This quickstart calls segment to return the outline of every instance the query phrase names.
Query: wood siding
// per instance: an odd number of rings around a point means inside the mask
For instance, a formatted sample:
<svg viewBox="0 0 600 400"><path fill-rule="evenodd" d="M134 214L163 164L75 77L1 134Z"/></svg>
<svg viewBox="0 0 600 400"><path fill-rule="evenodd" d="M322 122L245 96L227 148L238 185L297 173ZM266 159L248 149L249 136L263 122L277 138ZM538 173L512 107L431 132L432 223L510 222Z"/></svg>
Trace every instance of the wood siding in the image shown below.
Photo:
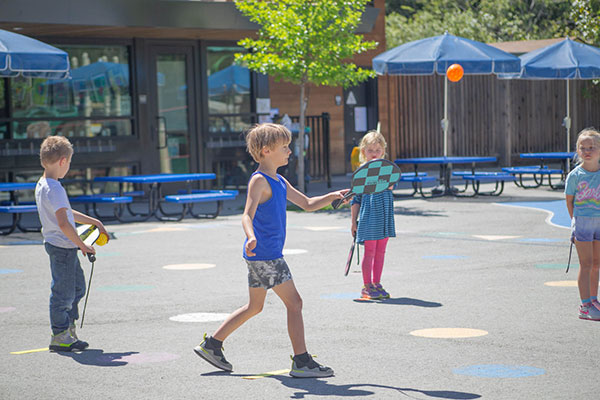
<svg viewBox="0 0 600 400"><path fill-rule="evenodd" d="M566 129L561 125L566 113L566 81L539 80L502 80L492 75L466 75L459 83L449 83L448 96L448 118L450 122L448 137L448 155L465 156L497 156L501 165L523 164L518 153L535 152L566 151ZM440 122L443 116L443 76L402 76L380 77L379 87L382 130L389 141L390 158L430 156L439 156L443 154L443 134ZM570 81L570 100L572 124L570 150L574 149L578 132L585 127L594 126L600 128L600 87L594 87L591 81Z"/></svg>

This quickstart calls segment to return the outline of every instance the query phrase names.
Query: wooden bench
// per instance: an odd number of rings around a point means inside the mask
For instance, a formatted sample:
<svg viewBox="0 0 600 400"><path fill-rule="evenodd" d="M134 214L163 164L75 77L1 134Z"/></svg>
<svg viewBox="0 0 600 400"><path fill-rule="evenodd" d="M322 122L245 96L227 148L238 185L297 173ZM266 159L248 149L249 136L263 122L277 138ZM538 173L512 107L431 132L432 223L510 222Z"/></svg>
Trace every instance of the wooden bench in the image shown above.
<svg viewBox="0 0 600 400"><path fill-rule="evenodd" d="M468 194L456 195L462 197L473 197L480 195L498 196L503 192L504 186L504 182L509 181L516 182L516 176L507 173L497 172L478 172L474 174L457 174L459 177L460 175L465 182L465 193L469 182L472 184L474 194L470 195ZM493 191L483 192L480 191L480 183L495 183L495 187Z"/></svg>
<svg viewBox="0 0 600 400"><path fill-rule="evenodd" d="M561 169L549 169L548 167L540 166L524 166L520 167L506 167L502 168L503 172L517 176L518 174L518 180L514 181L517 186L527 189L528 188L537 188L543 184L544 176L547 176L549 186L553 189L562 189L557 185L553 185L551 178L552 175L561 175L561 181L564 176L564 171ZM535 185L525 185L523 182L523 175L532 175L535 183Z"/></svg>
<svg viewBox="0 0 600 400"><path fill-rule="evenodd" d="M177 214L165 212L159 202L159 210L162 215L156 214L157 218L161 220L174 220L179 221L183 219L187 213L188 213L195 218L216 218L222 210L223 201L235 199L238 194L238 190L192 190L189 192L185 191L181 191L177 194L165 196L164 201L170 203L182 204L182 212ZM193 212L193 207L194 203L211 202L216 200L217 204L217 211L211 214L197 214Z"/></svg>
<svg viewBox="0 0 600 400"><path fill-rule="evenodd" d="M21 214L28 213L38 212L36 204L13 204L11 205L4 205L0 206L0 213L8 214L12 214L12 221L11 225L5 226L0 227L0 235L7 235L11 233L18 227L21 231L26 232L39 232L42 227L30 228L24 227L20 224Z"/></svg>
<svg viewBox="0 0 600 400"><path fill-rule="evenodd" d="M409 194L394 194L394 197L398 198L407 197L413 197L418 191L422 197L433 197L433 194L426 194L423 190L422 186L423 182L432 182L438 179L432 176L428 176L426 172L409 172L407 173L402 173L401 177L399 182L409 182L412 184L413 192Z"/></svg>

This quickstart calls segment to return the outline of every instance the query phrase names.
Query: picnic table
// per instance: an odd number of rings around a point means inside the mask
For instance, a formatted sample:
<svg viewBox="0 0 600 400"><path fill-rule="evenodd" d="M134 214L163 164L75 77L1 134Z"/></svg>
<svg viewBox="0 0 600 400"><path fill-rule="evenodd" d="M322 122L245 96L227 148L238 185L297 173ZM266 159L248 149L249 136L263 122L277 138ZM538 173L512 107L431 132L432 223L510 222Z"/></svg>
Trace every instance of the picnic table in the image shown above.
<svg viewBox="0 0 600 400"><path fill-rule="evenodd" d="M24 183L0 183L0 192L9 192L9 200L0 204L0 213L5 214L11 214L12 217L10 225L0 226L0 235L7 235L13 232L17 228L24 232L40 231L40 227L31 228L21 226L21 214L37 212L37 208L35 204L31 203L19 203L18 197L18 192L24 190L35 190L36 183L32 182L26 182Z"/></svg>
<svg viewBox="0 0 600 400"><path fill-rule="evenodd" d="M545 175L548 179L548 185L553 189L564 189L564 181L571 168L570 162L575 156L576 152L542 152L540 153L521 153L520 157L524 159L533 159L540 160L540 165L531 166L511 167L502 168L503 171L519 177L515 184L520 187L525 188L536 188L543 185ZM535 184L531 185L527 185L523 183L523 175L532 175ZM553 169L548 166L548 161L560 161L561 165L561 169ZM561 182L553 185L551 175L561 175Z"/></svg>
<svg viewBox="0 0 600 400"><path fill-rule="evenodd" d="M418 174L418 166L426 164L435 165L439 165L440 171L439 176L440 186L432 190L431 196L455 195L460 191L453 187L451 181L453 164L471 164L471 170L475 175L475 168L477 163L488 163L497 161L497 157L483 156L469 156L465 157L455 156L447 156L445 157L428 157L410 158L396 159L394 162L399 165L406 164L413 164L415 174Z"/></svg>
<svg viewBox="0 0 600 400"><path fill-rule="evenodd" d="M110 203L114 205L114 217L120 221L127 222L123 217L124 205L131 215L142 221L154 216L160 220L181 220L187 212L196 218L215 218L220 212L222 205L222 201L235 198L239 192L232 190L195 190L191 187L193 182L217 179L213 173L185 173L181 174L158 174L94 177L95 183L115 182L119 184L119 193L101 193L75 197L70 200L77 203L93 204L95 214L100 218L112 218L99 215L96 204ZM217 212L209 214L195 214L192 208L194 203L217 201ZM185 188L174 195L163 196L162 189L162 183L185 182ZM142 198L147 205L147 212L135 212L131 206L134 198ZM124 192L124 187L126 183L150 186L147 194L143 191ZM182 213L177 213L166 212L163 206L166 202L182 204Z"/></svg>

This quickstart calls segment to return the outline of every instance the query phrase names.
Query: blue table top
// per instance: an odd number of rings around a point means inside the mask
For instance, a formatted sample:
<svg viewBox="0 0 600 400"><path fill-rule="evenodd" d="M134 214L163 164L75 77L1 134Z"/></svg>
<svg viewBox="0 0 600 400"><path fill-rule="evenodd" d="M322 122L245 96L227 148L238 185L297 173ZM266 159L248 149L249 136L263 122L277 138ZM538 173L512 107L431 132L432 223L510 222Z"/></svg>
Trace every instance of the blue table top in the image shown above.
<svg viewBox="0 0 600 400"><path fill-rule="evenodd" d="M93 181L100 182L146 183L148 184L155 183L177 182L184 181L190 181L209 180L216 179L216 175L213 173L188 173L184 174L159 174L143 175L117 176L95 177Z"/></svg>
<svg viewBox="0 0 600 400"><path fill-rule="evenodd" d="M521 153L520 156L522 158L548 159L570 159L574 157L576 153L574 152L544 152L542 153Z"/></svg>
<svg viewBox="0 0 600 400"><path fill-rule="evenodd" d="M397 159L393 161L397 164L448 164L452 163L457 164L466 164L476 162L496 162L498 158L494 157L485 157L469 156L465 157L453 156L448 157L429 157L411 158Z"/></svg>
<svg viewBox="0 0 600 400"><path fill-rule="evenodd" d="M29 189L33 190L36 186L36 182L27 182L25 183L0 183L0 191L7 191L24 190Z"/></svg>

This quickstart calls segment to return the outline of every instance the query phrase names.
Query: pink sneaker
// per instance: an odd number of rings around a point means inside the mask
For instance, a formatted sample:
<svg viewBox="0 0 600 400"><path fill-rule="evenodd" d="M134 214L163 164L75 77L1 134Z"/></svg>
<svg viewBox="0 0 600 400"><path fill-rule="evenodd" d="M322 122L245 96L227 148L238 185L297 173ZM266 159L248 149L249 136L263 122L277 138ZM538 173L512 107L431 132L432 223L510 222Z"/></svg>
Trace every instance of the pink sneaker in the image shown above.
<svg viewBox="0 0 600 400"><path fill-rule="evenodd" d="M599 310L591 303L587 303L579 306L579 317L580 319L596 321L600 321L600 310Z"/></svg>

